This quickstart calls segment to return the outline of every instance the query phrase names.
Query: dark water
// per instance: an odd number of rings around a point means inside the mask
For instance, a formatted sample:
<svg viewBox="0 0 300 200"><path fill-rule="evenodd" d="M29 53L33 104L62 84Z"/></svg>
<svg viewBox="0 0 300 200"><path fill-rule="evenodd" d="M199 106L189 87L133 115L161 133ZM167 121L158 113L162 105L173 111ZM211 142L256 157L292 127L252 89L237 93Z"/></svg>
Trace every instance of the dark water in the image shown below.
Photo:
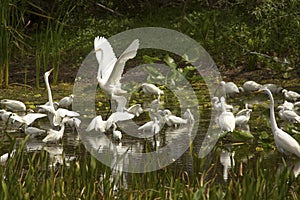
<svg viewBox="0 0 300 200"><path fill-rule="evenodd" d="M87 113L82 113L80 118L82 122L80 127L77 131L67 126L62 141L56 144L46 144L41 141L44 136L36 138L29 138L25 147L27 151L32 152L46 150L56 163L63 163L62 158L63 153L68 162L78 159L80 152L84 148L93 154L100 161L116 170L127 172L136 172L140 173L168 167L174 170L183 170L191 174L199 166L195 166L195 155L206 160L202 168L208 168L212 165L217 165L217 173L220 181L230 179L231 174L229 169L233 167L242 166L244 173L250 168L255 167L256 159L263 157L265 167L282 167L282 156L274 147L274 143L268 119L268 104L266 96L262 95L242 95L228 99L228 103L234 105L236 111L244 108L244 104L246 101L253 110L249 124L250 132L254 137L252 140L241 140L233 139L230 134L223 138L215 137L219 130L212 120L214 117L211 106L209 96L205 90L197 90L197 97L201 96L196 103L191 102L183 107L179 106L178 101L175 101L171 94L167 93L164 97L160 108L163 109L167 108L180 117L187 107L191 109L196 119L194 124L184 125L176 128L165 126L157 135L145 138L135 137L139 134L136 128L149 120L148 111L146 111L139 117L130 122L126 122L118 123L118 130L123 131L123 137L120 142L113 139L112 134L112 130L108 130L106 134L93 131L87 133L85 129L93 117L97 114L105 116L107 111L96 111L96 113L85 108L80 109ZM1 140L0 147L0 154L2 155L8 152L11 147L11 141L6 135L16 139L16 146L22 141L25 136L17 125L8 125L0 121ZM36 121L34 126L48 130L50 127L47 117ZM291 166L299 166L297 160L292 156L287 158L287 164ZM139 102L143 102L145 108L152 101L151 97L142 96ZM261 139L262 132L269 136L265 139ZM278 103L281 103L280 96L276 98ZM208 134L210 128L214 131ZM134 126L130 125L132 122Z"/></svg>

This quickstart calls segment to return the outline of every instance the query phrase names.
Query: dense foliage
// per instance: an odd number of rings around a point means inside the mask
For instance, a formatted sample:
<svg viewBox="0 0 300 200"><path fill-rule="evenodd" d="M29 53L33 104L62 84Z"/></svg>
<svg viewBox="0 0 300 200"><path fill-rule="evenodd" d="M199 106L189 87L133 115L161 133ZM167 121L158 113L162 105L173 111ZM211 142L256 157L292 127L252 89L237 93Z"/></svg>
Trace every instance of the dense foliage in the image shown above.
<svg viewBox="0 0 300 200"><path fill-rule="evenodd" d="M70 67L75 72L84 57L92 48L93 37L97 35L103 35L108 37L119 32L132 28L150 26L159 26L174 29L182 32L199 41L212 56L219 67L231 68L242 65L247 70L262 69L266 67L285 73L285 79L292 72L300 73L297 67L299 62L300 2L295 0L290 1L286 0L282 1L277 0L259 1L236 0L232 1L224 0L211 0L207 1L191 0L180 1L174 0L135 1L131 0L92 1L88 0L72 1L63 1L57 0L48 2L33 0L29 1L11 0L7 1L1 0L1 21L0 34L2 39L0 45L2 51L0 58L0 85L7 86L13 81L39 86L41 74L51 67L55 68L54 84L58 81L58 74ZM16 72L21 73L21 78L9 75ZM28 71L34 72L29 74L34 77L26 77ZM34 82L27 82L27 80L36 78Z"/></svg>

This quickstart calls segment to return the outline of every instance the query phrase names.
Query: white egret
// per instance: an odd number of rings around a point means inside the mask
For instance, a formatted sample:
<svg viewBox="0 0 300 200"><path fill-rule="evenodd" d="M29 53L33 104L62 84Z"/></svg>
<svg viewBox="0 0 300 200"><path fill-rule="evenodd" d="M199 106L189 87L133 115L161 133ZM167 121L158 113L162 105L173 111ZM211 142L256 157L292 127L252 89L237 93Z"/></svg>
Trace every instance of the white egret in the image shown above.
<svg viewBox="0 0 300 200"><path fill-rule="evenodd" d="M49 129L47 132L47 136L42 140L44 143L48 143L48 142L50 143L60 141L58 140L62 139L65 129L65 126L66 120L63 119L62 122L60 130L56 131L58 130Z"/></svg>
<svg viewBox="0 0 300 200"><path fill-rule="evenodd" d="M238 113L236 114L235 118L235 122L236 126L241 126L245 125L249 122L252 110L253 109L244 109L242 110Z"/></svg>
<svg viewBox="0 0 300 200"><path fill-rule="evenodd" d="M46 103L42 105L38 105L36 106L37 108L37 112L40 113L48 113L47 109L42 108L42 107L46 106L44 107L48 108L50 105L49 101L47 102ZM59 106L58 102L53 102L54 110L57 110Z"/></svg>
<svg viewBox="0 0 300 200"><path fill-rule="evenodd" d="M4 121L6 124L10 118L11 117L13 113L12 112L1 109L0 112L0 116L3 122Z"/></svg>
<svg viewBox="0 0 300 200"><path fill-rule="evenodd" d="M160 103L158 99L156 99L152 101L150 105L150 111L153 112L158 112L160 104Z"/></svg>
<svg viewBox="0 0 300 200"><path fill-rule="evenodd" d="M282 92L287 100L294 101L295 101L300 98L300 94L296 92L292 91L289 91L285 89L283 89Z"/></svg>
<svg viewBox="0 0 300 200"><path fill-rule="evenodd" d="M223 174L223 178L226 182L228 179L228 169L229 169L235 166L235 160L234 158L235 152L222 151L220 155L220 162L223 166L224 167Z"/></svg>
<svg viewBox="0 0 300 200"><path fill-rule="evenodd" d="M74 97L74 95L72 94L66 97L63 97L58 103L59 107L66 108L67 108L72 105Z"/></svg>
<svg viewBox="0 0 300 200"><path fill-rule="evenodd" d="M111 95L111 100L114 100L117 104L116 111L118 112L122 112L126 109L125 107L127 103L127 99L123 96L119 95L115 95L113 92Z"/></svg>
<svg viewBox="0 0 300 200"><path fill-rule="evenodd" d="M24 103L20 101L17 100L3 99L0 102L0 103L6 107L6 109L7 109L13 112L22 112L26 111L26 107Z"/></svg>
<svg viewBox="0 0 300 200"><path fill-rule="evenodd" d="M178 125L180 125L187 124L188 120L186 119L184 119L180 117L173 115L170 110L166 109L164 111L166 124L169 126L173 126L174 125L176 129Z"/></svg>
<svg viewBox="0 0 300 200"><path fill-rule="evenodd" d="M42 118L47 116L46 114L38 113L29 113L23 116L20 116L15 113L14 112L11 116L11 119L14 120L15 120L21 123L22 124L24 124L28 126L32 124L36 119Z"/></svg>
<svg viewBox="0 0 300 200"><path fill-rule="evenodd" d="M88 132L94 129L95 131L99 131L99 132L103 133L108 129L107 126L107 121L104 121L101 116L102 115L99 115L94 118L92 120L86 129L87 132L88 130Z"/></svg>
<svg viewBox="0 0 300 200"><path fill-rule="evenodd" d="M110 128L112 124L117 122L129 120L133 118L134 116L135 115L125 112L113 112L106 121L102 119L101 115L99 115L92 119L92 120L86 129L86 131L90 131L94 129L103 133Z"/></svg>
<svg viewBox="0 0 300 200"><path fill-rule="evenodd" d="M141 104L135 104L130 107L126 109L125 109L128 113L132 113L133 114L137 117L143 112L143 108L142 108Z"/></svg>
<svg viewBox="0 0 300 200"><path fill-rule="evenodd" d="M117 126L114 122L113 125L113 138L116 140L120 141L122 139L122 135L121 131L116 130L117 128Z"/></svg>
<svg viewBox="0 0 300 200"><path fill-rule="evenodd" d="M138 128L138 130L140 130L144 133L149 133L152 135L150 136L155 135L158 133L159 133L159 132L161 128L159 124L160 124L160 123L157 117L154 117L154 120L147 122Z"/></svg>
<svg viewBox="0 0 300 200"><path fill-rule="evenodd" d="M294 110L294 104L290 102L289 103L286 99L283 104L277 107L280 109L293 110Z"/></svg>
<svg viewBox="0 0 300 200"><path fill-rule="evenodd" d="M189 108L188 107L184 114L183 117L184 115L184 119L186 119L189 124L193 124L195 121L194 117Z"/></svg>
<svg viewBox="0 0 300 200"><path fill-rule="evenodd" d="M256 83L258 82L252 81L246 81L243 85L242 87L245 92L251 92L259 90L262 86L263 85Z"/></svg>
<svg viewBox="0 0 300 200"><path fill-rule="evenodd" d="M300 101L297 102L296 103L295 101L294 106L299 107L300 107Z"/></svg>
<svg viewBox="0 0 300 200"><path fill-rule="evenodd" d="M160 96L165 93L163 91L153 84L149 83L143 83L142 86L143 92L146 94L151 94L158 95L158 99L160 99Z"/></svg>
<svg viewBox="0 0 300 200"><path fill-rule="evenodd" d="M222 108L221 103L218 97L213 97L212 99L212 103L215 111L220 112L222 112ZM225 106L226 110L229 110L233 109L233 106L226 103Z"/></svg>
<svg viewBox="0 0 300 200"><path fill-rule="evenodd" d="M16 151L16 149L13 149L12 152L8 153L6 153L0 156L0 163L3 163L7 161L8 159L9 158L14 156Z"/></svg>
<svg viewBox="0 0 300 200"><path fill-rule="evenodd" d="M282 109L280 109L279 114L280 118L287 121L295 123L300 123L300 117L295 111L286 109L287 108L282 107Z"/></svg>
<svg viewBox="0 0 300 200"><path fill-rule="evenodd" d="M220 130L232 132L235 128L235 118L232 112L226 110L225 104L226 105L224 96L223 98L222 96L221 99L222 112L219 117L218 121L219 127L222 129Z"/></svg>
<svg viewBox="0 0 300 200"><path fill-rule="evenodd" d="M274 84L270 83L262 85L262 87L267 88L273 93L277 94L281 92L283 89L281 86L278 86Z"/></svg>
<svg viewBox="0 0 300 200"><path fill-rule="evenodd" d="M31 139L32 138L46 134L46 130L35 127L29 127L26 125L24 125L24 132L26 135L30 135Z"/></svg>
<svg viewBox="0 0 300 200"><path fill-rule="evenodd" d="M282 129L278 128L277 123L275 118L274 105L274 101L273 96L270 90L266 88L263 88L258 91L260 92L264 92L269 96L270 100L270 120L272 131L274 137L275 143L277 147L279 152L286 154L290 154L290 153L294 154L298 157L300 158L300 146L298 142L290 135L284 131Z"/></svg>
<svg viewBox="0 0 300 200"><path fill-rule="evenodd" d="M232 82L229 82L221 81L220 84L222 87L224 94L225 95L232 95L240 92L239 91L239 90L236 84Z"/></svg>
<svg viewBox="0 0 300 200"><path fill-rule="evenodd" d="M74 111L70 111L66 109L62 108L55 109L52 97L52 94L49 82L49 76L50 74L53 70L53 68L52 68L44 74L44 78L45 82L47 88L49 105L40 105L39 107L47 111L49 115L48 116L50 120L51 125L55 127L61 125L62 119L67 116L70 117L76 117L80 116L80 114Z"/></svg>
<svg viewBox="0 0 300 200"><path fill-rule="evenodd" d="M79 129L80 123L81 125L81 120L75 117L65 117L66 124L70 127L72 128L73 134L74 132L78 127Z"/></svg>
<svg viewBox="0 0 300 200"><path fill-rule="evenodd" d="M120 56L118 59L116 57L110 44L106 38L102 37L95 37L94 42L94 47L96 55L99 66L98 68L97 79L100 86L106 93L110 95L113 93L117 95L126 93L126 91L122 90L120 81L124 68L126 61L135 57L139 46L139 40L134 40Z"/></svg>

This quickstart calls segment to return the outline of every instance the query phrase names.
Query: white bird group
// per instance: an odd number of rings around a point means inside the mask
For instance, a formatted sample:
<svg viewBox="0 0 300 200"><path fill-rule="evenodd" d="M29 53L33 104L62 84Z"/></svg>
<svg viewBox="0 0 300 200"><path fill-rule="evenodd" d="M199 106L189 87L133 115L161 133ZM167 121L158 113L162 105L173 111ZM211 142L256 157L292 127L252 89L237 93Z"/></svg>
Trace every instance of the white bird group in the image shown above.
<svg viewBox="0 0 300 200"><path fill-rule="evenodd" d="M286 154L294 154L300 158L300 146L296 139L295 139L289 134L278 127L275 116L274 105L275 105L273 96L271 92L278 94L282 93L284 97L284 101L283 104L278 106L279 111L278 114L281 119L288 122L293 123L300 123L300 117L298 113L298 110L300 106L300 102L295 102L300 99L300 95L296 92L287 90L277 86L273 84L266 84L262 85L257 83L254 81L246 81L238 90L236 85L232 82L227 82L222 81L220 84L222 87L223 94L231 96L240 92L256 92L254 93L265 92L269 96L270 100L270 120L272 131L274 137L275 143L279 151ZM231 110L233 110L233 106L226 104L224 96L220 97L222 98L214 97L212 100L212 104L214 109L217 113L217 123L222 131L228 132L232 132L238 126L244 126L249 122L252 109L249 109L247 104L245 105L245 109L239 111L235 116Z"/></svg>
<svg viewBox="0 0 300 200"><path fill-rule="evenodd" d="M99 65L98 68L97 79L100 87L109 97L112 101L116 102L116 110L104 121L101 115L99 115L93 118L86 129L86 131L94 130L103 133L107 132L113 125L113 131L112 129L113 137L117 140L121 140L122 136L121 132L117 130L117 122L129 120L135 117L139 117L144 111L141 104L135 104L128 108L127 107L127 99L123 95L127 93L127 91L121 88L121 79L126 61L135 57L139 46L139 40L134 40L117 59L115 55L113 49L107 39L103 37L96 37L94 41L94 50ZM170 111L168 110L163 111L159 110L159 106L161 97L164 93L162 90L152 83L143 83L141 86L145 94L150 94L157 95L157 98L151 104L149 113L150 121L137 128L144 133L150 132L150 135L156 135L162 128L165 121L170 126L174 125L176 127L181 124L187 124L188 120L172 115ZM189 109L188 116L190 121L194 120Z"/></svg>
<svg viewBox="0 0 300 200"><path fill-rule="evenodd" d="M49 76L53 69L51 69L44 74L45 83L47 88L49 102L45 104L37 106L39 109L37 113L31 111L26 114L26 107L24 103L20 101L16 100L2 99L1 104L5 106L7 110L0 110L0 115L2 120L9 124L13 123L19 126L24 126L24 133L33 137L44 135L48 133L46 137L42 141L46 143L51 142L56 142L62 138L64 133L65 128L65 124L68 124L77 127L79 126L81 121L76 117L80 116L79 113L66 109L68 107L72 104L73 95L61 99L57 105L64 108L60 108L56 107L54 103L52 98L52 94L49 82ZM48 130L41 129L37 127L32 126L36 120L42 118L46 117L47 115L49 118L51 128ZM59 128L59 131L55 130L55 129Z"/></svg>

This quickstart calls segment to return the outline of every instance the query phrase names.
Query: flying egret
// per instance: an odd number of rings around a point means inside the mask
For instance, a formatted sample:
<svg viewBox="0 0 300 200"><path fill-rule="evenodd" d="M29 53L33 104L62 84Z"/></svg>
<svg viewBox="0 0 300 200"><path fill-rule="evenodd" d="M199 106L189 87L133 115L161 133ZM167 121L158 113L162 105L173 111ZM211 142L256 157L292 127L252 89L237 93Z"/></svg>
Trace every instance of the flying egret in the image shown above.
<svg viewBox="0 0 300 200"><path fill-rule="evenodd" d="M169 126L173 126L174 125L176 129L178 125L180 125L187 124L188 120L186 119L184 119L180 117L173 115L170 110L166 109L164 111L166 124Z"/></svg>
<svg viewBox="0 0 300 200"><path fill-rule="evenodd" d="M97 36L94 40L94 48L96 56L99 66L98 68L97 79L100 86L105 92L111 96L112 93L118 95L126 93L126 91L122 90L120 80L123 72L126 61L135 57L139 46L139 40L134 40L120 56L118 59L116 57L110 44L106 38Z"/></svg>
<svg viewBox="0 0 300 200"><path fill-rule="evenodd" d="M158 99L160 99L160 96L165 93L163 91L153 84L149 83L143 83L142 86L143 92L146 94L151 94L158 95Z"/></svg>
<svg viewBox="0 0 300 200"><path fill-rule="evenodd" d="M6 107L6 109L7 109L13 112L22 112L26 111L26 107L24 103L20 101L17 100L3 99L0 102L0 103Z"/></svg>
<svg viewBox="0 0 300 200"><path fill-rule="evenodd" d="M226 106L225 99L222 95L221 100L221 102L222 112L219 117L218 121L219 127L222 129L220 130L232 132L235 128L235 118L232 112L226 110L225 104Z"/></svg>
<svg viewBox="0 0 300 200"><path fill-rule="evenodd" d="M72 94L66 97L63 97L58 103L59 107L66 108L67 108L72 105L74 97L74 95Z"/></svg>
<svg viewBox="0 0 300 200"><path fill-rule="evenodd" d="M121 131L116 130L117 128L117 126L114 122L113 125L113 138L116 140L120 141L122 139L122 135Z"/></svg>
<svg viewBox="0 0 300 200"><path fill-rule="evenodd" d="M239 91L239 90L236 84L232 82L229 82L221 81L220 84L222 88L224 95L233 95L240 92Z"/></svg>
<svg viewBox="0 0 300 200"><path fill-rule="evenodd" d="M263 85L256 83L258 82L252 81L246 81L242 86L243 91L247 92L251 92L259 90L262 86Z"/></svg>
<svg viewBox="0 0 300 200"><path fill-rule="evenodd" d="M279 152L286 154L290 154L290 153L294 154L298 157L300 158L300 146L298 142L290 135L284 131L282 129L278 128L277 123L275 118L274 105L274 101L273 96L270 90L266 88L263 88L258 91L260 92L264 92L269 96L270 100L270 120L272 131L274 137L275 143L277 147Z"/></svg>
<svg viewBox="0 0 300 200"><path fill-rule="evenodd" d="M282 92L287 100L294 101L295 101L300 98L300 94L296 92L292 91L289 91L285 89L283 89Z"/></svg>

